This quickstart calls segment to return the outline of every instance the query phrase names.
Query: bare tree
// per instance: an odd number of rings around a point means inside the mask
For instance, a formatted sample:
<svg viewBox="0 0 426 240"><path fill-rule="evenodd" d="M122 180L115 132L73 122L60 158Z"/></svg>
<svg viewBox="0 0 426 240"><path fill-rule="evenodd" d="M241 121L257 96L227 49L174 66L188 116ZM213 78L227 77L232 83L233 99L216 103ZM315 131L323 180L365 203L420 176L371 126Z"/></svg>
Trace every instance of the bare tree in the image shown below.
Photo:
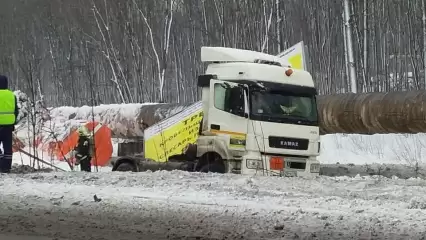
<svg viewBox="0 0 426 240"><path fill-rule="evenodd" d="M302 40L306 45L310 61L309 70L314 77L320 94L348 92L356 85L359 91L393 91L425 88L426 54L426 26L424 0L401 1L397 0L357 1L331 1L289 0L285 1L271 0L254 1L242 0L186 0L155 1L151 0L119 0L115 1L97 0L86 1L42 0L5 0L0 11L0 72L9 76L14 87L43 100L49 106L89 104L87 100L94 98L93 104L107 103L156 102L190 102L198 100L200 93L196 86L196 76L205 70L200 60L200 46L224 46L258 50L275 54Z"/></svg>

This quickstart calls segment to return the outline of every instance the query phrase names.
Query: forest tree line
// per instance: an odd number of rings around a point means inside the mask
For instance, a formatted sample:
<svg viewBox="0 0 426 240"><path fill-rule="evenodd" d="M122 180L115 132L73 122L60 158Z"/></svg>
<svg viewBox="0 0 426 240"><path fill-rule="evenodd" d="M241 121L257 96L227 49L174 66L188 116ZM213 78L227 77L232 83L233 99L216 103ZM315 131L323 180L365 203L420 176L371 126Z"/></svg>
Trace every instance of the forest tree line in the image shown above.
<svg viewBox="0 0 426 240"><path fill-rule="evenodd" d="M196 86L196 77L205 70L205 65L200 62L200 46L223 46L261 51L275 55L300 41L304 41L309 58L308 67L321 94L349 92L348 69L354 67L359 91L393 91L425 88L425 26L424 5L421 0L349 0L352 45L354 64L347 64L348 47L345 41L344 5L341 0L166 0L162 1L154 0L3 0L0 10L0 73L9 76L12 88L22 90L35 100L42 97L48 106L70 105L75 106L96 104L143 102L192 102L199 99L199 92Z"/></svg>

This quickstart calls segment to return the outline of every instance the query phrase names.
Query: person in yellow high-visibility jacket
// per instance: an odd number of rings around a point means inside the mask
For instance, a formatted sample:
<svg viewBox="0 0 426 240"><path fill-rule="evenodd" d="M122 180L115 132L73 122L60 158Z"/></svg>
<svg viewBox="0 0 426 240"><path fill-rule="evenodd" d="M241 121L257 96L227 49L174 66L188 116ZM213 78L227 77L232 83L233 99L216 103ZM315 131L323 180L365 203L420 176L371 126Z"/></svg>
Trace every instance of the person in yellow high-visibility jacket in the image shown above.
<svg viewBox="0 0 426 240"><path fill-rule="evenodd" d="M11 169L12 163L12 157L13 153L12 149L13 143L13 132L15 128L16 121L19 111L16 97L12 91L8 89L8 80L6 76L0 75L0 143L2 146L2 150L0 153L0 173L9 173Z"/></svg>

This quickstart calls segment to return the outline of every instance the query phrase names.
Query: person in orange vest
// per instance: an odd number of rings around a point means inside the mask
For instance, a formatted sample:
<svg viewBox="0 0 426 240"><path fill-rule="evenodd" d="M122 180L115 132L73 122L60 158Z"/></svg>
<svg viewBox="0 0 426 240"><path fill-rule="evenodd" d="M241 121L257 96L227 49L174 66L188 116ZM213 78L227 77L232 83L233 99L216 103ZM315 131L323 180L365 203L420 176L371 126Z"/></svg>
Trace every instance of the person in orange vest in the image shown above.
<svg viewBox="0 0 426 240"><path fill-rule="evenodd" d="M16 120L19 112L16 95L12 91L8 89L8 80L6 76L0 75L0 143L3 149L0 153L0 173L10 173L12 162L13 150L12 152L13 140L13 132L15 129Z"/></svg>

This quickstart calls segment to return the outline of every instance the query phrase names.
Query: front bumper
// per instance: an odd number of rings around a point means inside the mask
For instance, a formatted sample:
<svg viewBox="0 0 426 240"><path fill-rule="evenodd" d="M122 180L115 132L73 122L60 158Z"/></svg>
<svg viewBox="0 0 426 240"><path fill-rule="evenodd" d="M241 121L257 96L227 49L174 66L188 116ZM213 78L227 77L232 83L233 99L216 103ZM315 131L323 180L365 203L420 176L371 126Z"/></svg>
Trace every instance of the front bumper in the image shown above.
<svg viewBox="0 0 426 240"><path fill-rule="evenodd" d="M244 156L241 165L241 174L246 175L258 175L271 176L294 177L314 177L319 176L320 168L320 162L316 158L316 156L306 157L285 156L265 155L260 156L248 155L249 156ZM282 159L284 163L278 164L270 159Z"/></svg>

